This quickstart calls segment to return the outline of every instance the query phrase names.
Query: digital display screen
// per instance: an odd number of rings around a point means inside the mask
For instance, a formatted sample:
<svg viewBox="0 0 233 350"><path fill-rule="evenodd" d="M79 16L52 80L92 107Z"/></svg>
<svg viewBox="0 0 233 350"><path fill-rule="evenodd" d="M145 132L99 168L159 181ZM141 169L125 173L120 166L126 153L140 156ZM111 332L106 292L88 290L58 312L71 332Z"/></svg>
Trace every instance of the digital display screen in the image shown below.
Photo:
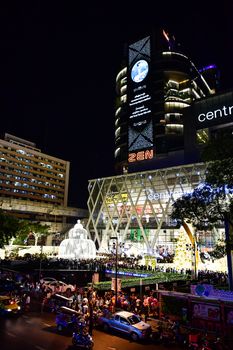
<svg viewBox="0 0 233 350"><path fill-rule="evenodd" d="M138 60L134 65L131 71L131 78L134 82L138 83L144 80L148 73L149 67L147 61L143 60Z"/></svg>
<svg viewBox="0 0 233 350"><path fill-rule="evenodd" d="M129 55L128 70L129 74L128 85L128 131L128 153L129 155L128 160L129 162L141 160L150 159L153 157L153 134L152 111L150 80L151 48L150 37L147 37L129 46Z"/></svg>

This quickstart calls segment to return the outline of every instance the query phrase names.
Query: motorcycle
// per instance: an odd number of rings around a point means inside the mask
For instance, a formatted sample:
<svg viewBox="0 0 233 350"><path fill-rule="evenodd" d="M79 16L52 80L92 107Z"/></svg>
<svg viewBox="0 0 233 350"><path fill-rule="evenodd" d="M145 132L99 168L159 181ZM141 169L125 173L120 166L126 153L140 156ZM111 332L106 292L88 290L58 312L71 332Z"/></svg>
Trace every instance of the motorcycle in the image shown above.
<svg viewBox="0 0 233 350"><path fill-rule="evenodd" d="M80 333L74 332L73 331L72 339L72 343L76 350L77 349L92 350L94 344L93 339L90 334L86 331L84 331Z"/></svg>

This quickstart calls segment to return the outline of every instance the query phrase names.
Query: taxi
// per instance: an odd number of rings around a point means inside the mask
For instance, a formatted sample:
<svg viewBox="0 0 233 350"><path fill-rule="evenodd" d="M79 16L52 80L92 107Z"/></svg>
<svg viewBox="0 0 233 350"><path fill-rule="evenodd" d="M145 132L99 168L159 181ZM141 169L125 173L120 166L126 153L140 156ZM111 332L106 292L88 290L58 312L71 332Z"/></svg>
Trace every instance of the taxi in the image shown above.
<svg viewBox="0 0 233 350"><path fill-rule="evenodd" d="M14 299L7 295L0 295L0 315L17 315L20 313L21 309L20 305Z"/></svg>

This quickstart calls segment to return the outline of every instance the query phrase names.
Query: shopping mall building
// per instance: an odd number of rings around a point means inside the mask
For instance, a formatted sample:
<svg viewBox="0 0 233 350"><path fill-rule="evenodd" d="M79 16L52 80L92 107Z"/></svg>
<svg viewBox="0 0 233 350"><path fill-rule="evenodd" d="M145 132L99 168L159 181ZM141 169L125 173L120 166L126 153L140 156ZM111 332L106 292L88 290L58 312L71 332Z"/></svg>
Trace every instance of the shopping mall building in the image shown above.
<svg viewBox="0 0 233 350"><path fill-rule="evenodd" d="M89 196L88 203L89 217L86 228L99 249L104 252L112 251L113 241L112 237L118 237L118 249L124 252L138 255L149 254L164 256L174 253L181 232L187 233L187 248L198 240L199 251L211 250L219 238L224 236L224 228L219 227L212 230L195 232L191 227L179 227L170 217L173 202L185 193L191 192L195 187L204 182L206 165L200 160L200 151L207 141L219 135L219 131L225 128L231 133L233 128L233 91L221 92L219 88L219 77L217 67L213 64L206 67L197 68L190 58L177 48L174 38L163 30L155 35L149 36L130 44L123 60L123 65L116 78L115 141L115 163L116 176L89 180Z"/></svg>

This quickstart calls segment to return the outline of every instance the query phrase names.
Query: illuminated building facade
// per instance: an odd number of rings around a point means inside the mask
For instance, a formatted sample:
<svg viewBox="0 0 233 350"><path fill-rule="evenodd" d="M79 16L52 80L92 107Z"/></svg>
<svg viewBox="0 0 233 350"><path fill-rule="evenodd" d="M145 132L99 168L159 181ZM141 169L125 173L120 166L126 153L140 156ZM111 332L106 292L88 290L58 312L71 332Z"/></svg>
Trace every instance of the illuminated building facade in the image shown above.
<svg viewBox="0 0 233 350"><path fill-rule="evenodd" d="M213 249L218 240L224 238L224 228L220 225L211 231L195 231L190 228L177 228L175 222L171 221L170 216L173 202L184 194L190 192L196 187L205 181L205 174L206 164L200 162L200 151L208 139L218 138L221 146L222 131L232 135L233 131L233 91L229 91L195 101L184 113L184 151L186 158L190 160L189 164L185 164L131 173L125 173L121 175L105 178L89 180L89 198L88 202L89 216L87 228L100 250L107 251L111 242L110 237L117 235L120 243L124 246L124 251L133 250L137 254L160 254L160 250L165 248L170 252L175 252L177 240L182 230L187 233L187 244L189 245L193 238L198 239L198 246L199 252L206 252Z"/></svg>
<svg viewBox="0 0 233 350"><path fill-rule="evenodd" d="M88 203L89 217L86 228L100 251L106 252L113 251L110 236L117 236L120 248L123 252L138 255L150 254L159 257L165 253L174 254L178 246L177 242L183 230L186 234L186 245L192 247L189 251L192 261L193 251L198 244L198 252L206 252L214 247L218 239L224 238L224 228L220 226L210 231L195 231L189 227L177 228L176 222L172 221L170 217L173 202L184 193L190 192L205 180L206 165L200 161L199 151L206 141L217 134L223 128L233 131L233 92L218 93L218 74L215 64L198 70L190 59L176 48L175 41L170 39L167 33L163 32L160 38L147 37L128 46L127 64L123 65L116 79L115 144L115 160L117 176L89 180L89 196Z"/></svg>
<svg viewBox="0 0 233 350"><path fill-rule="evenodd" d="M86 211L80 209L67 207L70 163L67 161L59 159L43 153L33 143L6 133L4 138L0 140L0 204L2 209L8 211L21 218L38 221L52 225L52 231L56 232L60 232L65 230L70 219L86 217Z"/></svg>
<svg viewBox="0 0 233 350"><path fill-rule="evenodd" d="M233 131L233 91L227 91L223 93L219 93L207 98L195 101L185 112L184 133L184 141L186 158L196 163L200 157L200 152L208 141L213 140L219 140L220 148L223 135L232 137Z"/></svg>
<svg viewBox="0 0 233 350"><path fill-rule="evenodd" d="M199 184L204 181L204 177L206 166L204 163L193 164L128 174L124 174L120 176L89 180L89 198L88 202L89 216L87 224L87 228L91 236L100 250L107 252L111 243L109 237L117 235L120 244L124 246L124 252L131 251L136 255L151 254L159 254L160 248L169 250L169 252L174 252L175 248L175 242L177 241L180 231L175 222L171 220L170 216L172 203L183 194L190 192ZM221 230L213 236L208 232L198 232L200 245L212 247L215 243L217 239L221 237Z"/></svg>
<svg viewBox="0 0 233 350"><path fill-rule="evenodd" d="M129 45L124 65L116 77L116 95L115 128L115 159L116 171L119 175L125 171L133 172L142 170L175 165L184 163L184 112L194 101L214 94L218 85L218 73L215 64L204 68L198 69L188 56L181 52L173 37L163 30L156 35L149 36Z"/></svg>
<svg viewBox="0 0 233 350"><path fill-rule="evenodd" d="M60 205L67 206L68 187L69 175L69 162L44 154L40 150L36 148L34 143L24 140L8 134L5 134L5 139L0 141L0 147L1 156L0 160L1 168L0 191L1 196L24 199L26 198L34 201L38 201L48 203L52 203L55 205Z"/></svg>

